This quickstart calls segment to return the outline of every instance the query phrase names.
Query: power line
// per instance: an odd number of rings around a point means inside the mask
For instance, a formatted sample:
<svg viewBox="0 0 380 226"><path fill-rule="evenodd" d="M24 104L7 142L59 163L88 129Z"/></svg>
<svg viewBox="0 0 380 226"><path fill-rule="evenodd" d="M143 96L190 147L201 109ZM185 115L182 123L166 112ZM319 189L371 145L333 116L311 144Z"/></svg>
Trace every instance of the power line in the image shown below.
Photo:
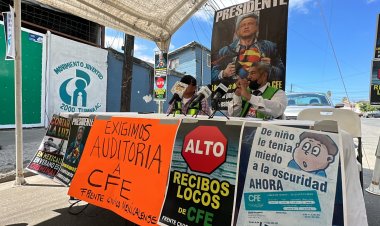
<svg viewBox="0 0 380 226"><path fill-rule="evenodd" d="M223 1L220 0L220 2L223 6L223 8L227 8L226 7L223 2Z"/></svg>
<svg viewBox="0 0 380 226"><path fill-rule="evenodd" d="M335 78L333 78L321 80L314 81L304 82L301 83L297 82L297 85L303 85L312 84L328 82L338 80L342 78L337 77ZM354 77L361 76L364 74L368 74L371 72L367 71L365 71L361 72L355 73L348 75L345 76L346 80L348 78Z"/></svg>
<svg viewBox="0 0 380 226"><path fill-rule="evenodd" d="M195 20L198 24L202 32L206 38L207 40L211 40L211 36L209 35L208 34L203 28L201 25L201 24L197 18L195 18Z"/></svg>
<svg viewBox="0 0 380 226"><path fill-rule="evenodd" d="M297 31L291 27L289 25L288 30L288 31L292 31L294 34L298 35L298 36L306 41L307 41L308 44L313 46L318 50L321 52L323 52L323 49L326 49L323 46L311 39L307 37L303 34ZM346 66L347 65L351 68L357 71L359 70L355 65L350 62L344 61L343 59L343 64L344 62Z"/></svg>
<svg viewBox="0 0 380 226"><path fill-rule="evenodd" d="M208 5L211 9L212 7L212 9L214 12L217 11L215 7L216 6L213 6L211 1L210 0L204 5Z"/></svg>
<svg viewBox="0 0 380 226"><path fill-rule="evenodd" d="M231 0L230 1L232 5L233 5L237 4Z"/></svg>
<svg viewBox="0 0 380 226"><path fill-rule="evenodd" d="M197 32L193 23L193 19L191 18L190 20L194 31L196 35L198 42L201 43L199 38Z"/></svg>
<svg viewBox="0 0 380 226"><path fill-rule="evenodd" d="M210 0L210 4L211 3L215 6L216 10L216 11L220 10L220 8L218 4L217 4L215 0Z"/></svg>
<svg viewBox="0 0 380 226"><path fill-rule="evenodd" d="M343 77L342 73L337 56L335 50L335 49L332 42L331 35L327 27L326 20L323 12L322 7L320 3L320 0L318 0L318 4L320 9L322 18L324 23L325 28L328 35L328 39L332 49L336 64L337 64L338 69L341 79L343 86L347 96L348 101L350 101L349 98L346 87Z"/></svg>
<svg viewBox="0 0 380 226"><path fill-rule="evenodd" d="M208 18L206 23L212 32L213 29L213 26L212 25L214 21L214 16L212 15L211 14L208 9L204 8L203 10L205 11L207 16L209 16L209 18ZM211 20L211 24L210 22Z"/></svg>

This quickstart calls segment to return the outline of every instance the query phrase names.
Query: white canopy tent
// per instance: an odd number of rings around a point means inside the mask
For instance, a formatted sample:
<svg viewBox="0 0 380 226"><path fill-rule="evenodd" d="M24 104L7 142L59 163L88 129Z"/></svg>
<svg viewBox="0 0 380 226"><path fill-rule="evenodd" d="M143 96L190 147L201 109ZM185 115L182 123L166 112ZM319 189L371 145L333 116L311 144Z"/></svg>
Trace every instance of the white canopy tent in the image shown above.
<svg viewBox="0 0 380 226"><path fill-rule="evenodd" d="M66 12L97 23L126 33L132 35L154 41L161 50L168 50L172 34L202 6L208 0L32 0L34 1Z"/></svg>
<svg viewBox="0 0 380 226"><path fill-rule="evenodd" d="M23 0L36 3L57 9L117 30L136 36L154 41L160 49L167 52L169 48L171 37L175 31L193 15L207 0ZM23 172L23 154L22 113L22 104L21 53L21 0L14 0L15 15L14 28L15 53L15 119L16 129L15 133L16 139L16 174L15 185L18 186L25 183Z"/></svg>

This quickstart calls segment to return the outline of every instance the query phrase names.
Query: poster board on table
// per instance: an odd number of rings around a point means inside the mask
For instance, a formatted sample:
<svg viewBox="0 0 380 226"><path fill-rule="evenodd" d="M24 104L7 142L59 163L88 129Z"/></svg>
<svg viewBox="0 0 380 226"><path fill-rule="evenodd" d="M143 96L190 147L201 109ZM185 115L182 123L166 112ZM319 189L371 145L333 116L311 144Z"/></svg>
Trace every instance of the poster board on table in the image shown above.
<svg viewBox="0 0 380 226"><path fill-rule="evenodd" d="M92 126L95 117L82 117L75 115L72 118L71 123L70 134L68 140L67 148L60 168L58 173L55 175L54 179L66 186L70 185L71 181L74 176L78 166L83 153L84 148L86 144L86 141Z"/></svg>
<svg viewBox="0 0 380 226"><path fill-rule="evenodd" d="M295 128L270 125L265 125L261 127L253 128L245 127L243 132L244 138L241 147L238 193L236 202L235 225L298 225L300 221L304 225L332 225L339 159L340 142L337 134ZM248 145L251 140L252 145Z"/></svg>
<svg viewBox="0 0 380 226"><path fill-rule="evenodd" d="M47 177L53 179L59 170L64 156L66 151L67 146L67 142L69 137L71 122L69 118L57 115L53 115L46 133L35 155L30 162L26 168L26 169L30 171Z"/></svg>
<svg viewBox="0 0 380 226"><path fill-rule="evenodd" d="M98 116L95 120L85 146L80 164L72 181L68 194L79 199L113 211L123 217L139 225L151 225L157 223L164 196L169 169L173 144L179 121L175 119L157 119Z"/></svg>
<svg viewBox="0 0 380 226"><path fill-rule="evenodd" d="M169 179L165 199L160 216L159 225L216 225L220 226L227 225L231 225L233 213L233 208L236 182L237 178L237 168L240 134L242 126L242 122L238 122L202 120L183 120L178 130L174 147Z"/></svg>

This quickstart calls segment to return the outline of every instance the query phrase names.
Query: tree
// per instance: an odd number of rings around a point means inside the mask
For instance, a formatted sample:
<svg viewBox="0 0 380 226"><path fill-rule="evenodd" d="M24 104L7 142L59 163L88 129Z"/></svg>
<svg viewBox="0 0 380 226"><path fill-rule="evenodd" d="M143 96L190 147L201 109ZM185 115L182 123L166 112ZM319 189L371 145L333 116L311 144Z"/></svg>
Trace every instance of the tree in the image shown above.
<svg viewBox="0 0 380 226"><path fill-rule="evenodd" d="M360 108L361 112L370 112L380 110L380 107L378 106L373 106L368 103L360 103L359 106L359 110Z"/></svg>

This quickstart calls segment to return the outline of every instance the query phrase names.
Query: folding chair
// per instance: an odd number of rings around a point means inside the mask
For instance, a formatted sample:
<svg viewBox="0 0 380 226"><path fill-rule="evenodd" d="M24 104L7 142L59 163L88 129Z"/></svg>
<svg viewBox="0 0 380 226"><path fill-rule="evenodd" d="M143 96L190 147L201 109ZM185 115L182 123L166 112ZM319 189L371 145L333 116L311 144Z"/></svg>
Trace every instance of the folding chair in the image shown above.
<svg viewBox="0 0 380 226"><path fill-rule="evenodd" d="M362 139L361 128L361 122L360 118L356 113L352 111L347 109L325 108L313 108L309 109L305 109L300 112L297 118L299 120L310 120L317 121L328 120L337 121L339 128L343 129L353 137L358 139L358 143L357 152L358 152L357 159L360 165L360 182L363 189L363 177L362 154L362 142L361 137Z"/></svg>

